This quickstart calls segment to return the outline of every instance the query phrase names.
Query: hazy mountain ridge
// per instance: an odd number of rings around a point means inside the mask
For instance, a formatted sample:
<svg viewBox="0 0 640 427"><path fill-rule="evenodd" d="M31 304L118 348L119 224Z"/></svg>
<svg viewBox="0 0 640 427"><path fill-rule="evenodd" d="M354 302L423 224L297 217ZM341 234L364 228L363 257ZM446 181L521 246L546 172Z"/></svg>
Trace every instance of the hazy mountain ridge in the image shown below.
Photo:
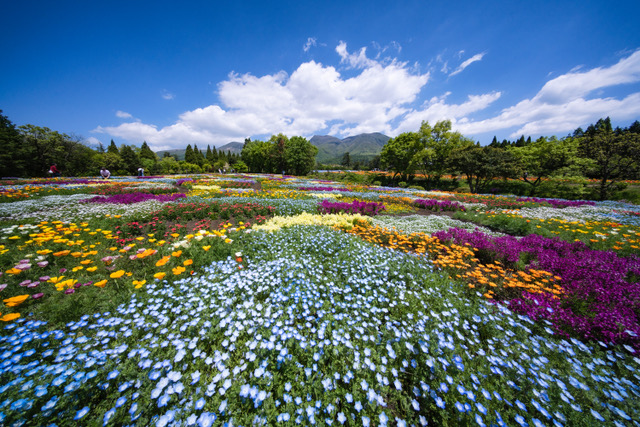
<svg viewBox="0 0 640 427"><path fill-rule="evenodd" d="M382 148L390 138L382 133L365 133L341 139L328 135L315 135L310 139L310 143L318 148L318 153L315 159L321 163L334 163L339 164L342 160L343 155L348 151L352 160L367 161L380 154ZM245 143L233 141L216 148L217 152L240 154ZM180 160L184 160L185 149L176 149L172 150L166 150L155 152L160 159L166 152ZM206 155L206 147L203 149L199 148Z"/></svg>

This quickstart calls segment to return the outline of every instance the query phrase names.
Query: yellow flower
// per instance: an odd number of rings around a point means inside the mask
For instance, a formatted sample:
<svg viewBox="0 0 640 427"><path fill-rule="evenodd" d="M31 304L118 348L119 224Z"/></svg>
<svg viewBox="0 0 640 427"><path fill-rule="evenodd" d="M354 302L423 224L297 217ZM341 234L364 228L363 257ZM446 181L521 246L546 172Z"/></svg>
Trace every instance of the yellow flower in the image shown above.
<svg viewBox="0 0 640 427"><path fill-rule="evenodd" d="M63 277L64 279L64 276L59 276L57 277L50 277L47 281L54 284L57 283L62 280Z"/></svg>
<svg viewBox="0 0 640 427"><path fill-rule="evenodd" d="M231 243L234 241L231 239L227 238L226 240L225 238L225 243Z"/></svg>
<svg viewBox="0 0 640 427"><path fill-rule="evenodd" d="M176 257L180 257L182 253L182 251L181 250L177 250L179 251L172 252L172 256Z"/></svg>
<svg viewBox="0 0 640 427"><path fill-rule="evenodd" d="M57 257L60 256L65 256L69 254L70 252L70 250L63 250L65 251L60 251L52 254Z"/></svg>
<svg viewBox="0 0 640 427"><path fill-rule="evenodd" d="M207 251L212 247L210 246L204 246L201 248L205 251Z"/></svg>
<svg viewBox="0 0 640 427"><path fill-rule="evenodd" d="M177 233L172 233L171 236L175 238L179 237L181 235Z"/></svg>
<svg viewBox="0 0 640 427"><path fill-rule="evenodd" d="M111 273L110 276L111 278L115 278L116 279L122 277L125 273L125 271L123 270L118 270L118 271Z"/></svg>
<svg viewBox="0 0 640 427"><path fill-rule="evenodd" d="M84 268L83 266L77 266L73 268L72 271L73 272L79 271L80 270Z"/></svg>
<svg viewBox="0 0 640 427"><path fill-rule="evenodd" d="M8 313L10 314L6 314L0 318L0 321L2 321L6 322L14 320L20 317L20 313Z"/></svg>
<svg viewBox="0 0 640 427"><path fill-rule="evenodd" d="M94 261L90 260L86 259L88 260L84 260L80 262L80 264L85 265L91 264Z"/></svg>
<svg viewBox="0 0 640 427"><path fill-rule="evenodd" d="M91 267L90 267L85 270L91 272L92 272L97 270L97 267L95 266Z"/></svg>
<svg viewBox="0 0 640 427"><path fill-rule="evenodd" d="M184 272L185 270L185 268L181 266L179 266L174 268L173 267L172 271L174 275L178 275Z"/></svg>
<svg viewBox="0 0 640 427"><path fill-rule="evenodd" d="M164 272L159 272L154 275L154 279L155 278L159 280L162 280L166 275L166 273Z"/></svg>
<svg viewBox="0 0 640 427"><path fill-rule="evenodd" d="M98 282L94 283L94 286L102 288L104 288L107 282L107 279L105 279Z"/></svg>
<svg viewBox="0 0 640 427"><path fill-rule="evenodd" d="M142 287L146 282L146 280L133 280L132 284L134 285L135 289L138 289Z"/></svg>
<svg viewBox="0 0 640 427"><path fill-rule="evenodd" d="M193 264L193 260L191 259L187 259L189 260L185 260L183 263L184 266L188 266Z"/></svg>
<svg viewBox="0 0 640 427"><path fill-rule="evenodd" d="M50 253L53 251L48 249L47 249L45 250L41 250L37 251L37 254L41 255L45 255Z"/></svg>
<svg viewBox="0 0 640 427"><path fill-rule="evenodd" d="M16 268L12 268L6 271L7 274L14 274L12 275L18 274L22 272L22 270Z"/></svg>

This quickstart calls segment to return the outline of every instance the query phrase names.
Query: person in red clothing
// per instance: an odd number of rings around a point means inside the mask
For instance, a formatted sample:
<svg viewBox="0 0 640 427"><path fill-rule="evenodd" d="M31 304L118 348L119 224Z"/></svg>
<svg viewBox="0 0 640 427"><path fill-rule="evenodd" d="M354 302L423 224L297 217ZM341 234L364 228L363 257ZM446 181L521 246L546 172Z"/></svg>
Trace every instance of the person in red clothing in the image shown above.
<svg viewBox="0 0 640 427"><path fill-rule="evenodd" d="M56 163L53 163L51 167L50 168L49 173L50 173L52 177L60 177L61 175Z"/></svg>

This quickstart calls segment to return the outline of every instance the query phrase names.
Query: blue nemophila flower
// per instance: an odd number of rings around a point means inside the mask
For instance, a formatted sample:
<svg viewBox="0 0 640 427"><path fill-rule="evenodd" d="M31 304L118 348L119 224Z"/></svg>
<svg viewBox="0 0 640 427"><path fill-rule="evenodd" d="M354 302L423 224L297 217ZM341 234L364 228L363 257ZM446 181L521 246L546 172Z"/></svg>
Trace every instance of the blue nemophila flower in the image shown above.
<svg viewBox="0 0 640 427"><path fill-rule="evenodd" d="M79 410L74 417L74 420L79 420L84 417L88 412L89 414L90 408L87 406L85 406L85 407Z"/></svg>
<svg viewBox="0 0 640 427"><path fill-rule="evenodd" d="M344 413L342 412L340 412L336 415L338 415L338 421L342 424L344 424L345 423L347 419Z"/></svg>
<svg viewBox="0 0 640 427"><path fill-rule="evenodd" d="M112 371L107 375L107 379L110 380L114 379L119 375L119 371L116 369Z"/></svg>
<svg viewBox="0 0 640 427"><path fill-rule="evenodd" d="M103 421L103 425L107 425L110 419L112 418L116 411L115 408L111 408L104 414Z"/></svg>

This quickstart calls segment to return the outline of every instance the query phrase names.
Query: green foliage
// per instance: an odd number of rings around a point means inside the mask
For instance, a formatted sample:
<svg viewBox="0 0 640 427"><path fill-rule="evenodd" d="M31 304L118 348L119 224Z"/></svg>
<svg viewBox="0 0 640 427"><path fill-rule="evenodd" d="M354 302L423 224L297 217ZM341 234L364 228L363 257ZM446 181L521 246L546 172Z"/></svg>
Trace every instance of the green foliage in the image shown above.
<svg viewBox="0 0 640 427"><path fill-rule="evenodd" d="M426 121L423 122L419 131L421 148L412 161L421 172L426 175L428 180L438 181L449 169L449 158L454 150L458 150L473 145L473 142L458 132L451 131L451 123L448 119L436 123L433 127Z"/></svg>
<svg viewBox="0 0 640 427"><path fill-rule="evenodd" d="M454 151L449 159L451 167L465 175L471 192L476 193L486 190L489 184L498 177L507 178L516 176L519 172L519 166L513 153L509 151L489 146L483 147L472 145Z"/></svg>
<svg viewBox="0 0 640 427"><path fill-rule="evenodd" d="M381 165L394 173L394 178L399 174L401 180L405 181L415 174L416 168L415 156L421 150L420 134L413 132L407 132L399 135L395 138L388 141L381 151Z"/></svg>
<svg viewBox="0 0 640 427"><path fill-rule="evenodd" d="M626 130L612 130L610 118L601 119L594 125L589 126L580 141L578 149L581 156L593 161L592 166L588 171L588 175L600 179L599 194L600 200L604 200L615 188L615 183L621 179L638 173L640 169L640 134L635 132L633 127Z"/></svg>

